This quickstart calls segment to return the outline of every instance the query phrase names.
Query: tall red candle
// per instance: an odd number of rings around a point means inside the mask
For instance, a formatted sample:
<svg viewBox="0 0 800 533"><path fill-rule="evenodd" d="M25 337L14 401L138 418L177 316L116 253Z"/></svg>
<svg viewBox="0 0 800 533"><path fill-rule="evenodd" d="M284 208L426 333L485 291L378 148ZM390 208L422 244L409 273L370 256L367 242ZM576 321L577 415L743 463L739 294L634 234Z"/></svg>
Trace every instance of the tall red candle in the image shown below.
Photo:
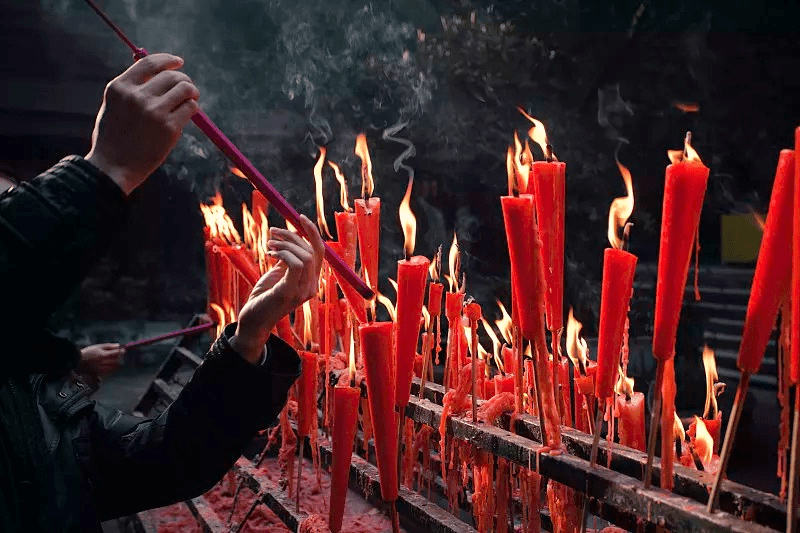
<svg viewBox="0 0 800 533"><path fill-rule="evenodd" d="M297 419L298 435L301 437L310 436L313 425L313 421L317 414L317 399L316 395L317 379L317 355L314 353L301 351L299 353L301 360L301 375L297 382L298 386L298 412Z"/></svg>
<svg viewBox="0 0 800 533"><path fill-rule="evenodd" d="M407 260L405 259L398 261L397 313L396 366L397 370L396 405L403 408L408 404L413 373L413 366L419 334L420 320L424 298L425 286L428 268L430 263L428 259L422 256L414 256Z"/></svg>
<svg viewBox="0 0 800 533"><path fill-rule="evenodd" d="M227 246L221 245L217 247L230 261L233 266L245 279L251 285L255 285L261 276L259 269L252 260L247 250L240 245Z"/></svg>
<svg viewBox="0 0 800 533"><path fill-rule="evenodd" d="M371 288L376 289L378 280L379 249L380 243L380 212L381 202L379 197L371 197L366 199L358 199L354 200L356 214L358 241L361 263L367 274Z"/></svg>
<svg viewBox="0 0 800 533"><path fill-rule="evenodd" d="M658 360L663 361L671 358L674 354L675 341L695 235L698 230L701 210L709 173L709 169L697 158L687 139L686 148L693 156L667 166L666 170L656 294L655 318L653 340L653 353Z"/></svg>
<svg viewBox="0 0 800 533"><path fill-rule="evenodd" d="M428 310L432 318L441 316L443 288L443 284L435 282L431 282L429 285L428 300Z"/></svg>
<svg viewBox="0 0 800 533"><path fill-rule="evenodd" d="M349 472L355 435L357 428L357 420L360 390L354 387L336 386L333 391L334 403L334 414L332 426L331 490L330 494L329 527L332 533L337 533L341 530L343 516L348 488Z"/></svg>
<svg viewBox="0 0 800 533"><path fill-rule="evenodd" d="M645 401L644 394L640 392L634 392L629 398L624 395L617 396L616 403L616 407L619 419L618 428L620 444L644 452L646 448L645 427Z"/></svg>
<svg viewBox="0 0 800 533"><path fill-rule="evenodd" d="M264 219L266 219L269 204L263 194L255 188L251 194L252 214L256 223L260 226L262 222L262 214Z"/></svg>
<svg viewBox="0 0 800 533"><path fill-rule="evenodd" d="M605 248L604 258L597 359L597 372L595 382L595 396L599 398L610 398L614 393L614 385L617 379L624 328L632 292L632 286L637 260L636 256L623 250L610 248Z"/></svg>
<svg viewBox="0 0 800 533"><path fill-rule="evenodd" d="M377 462L381 485L381 494L384 501L395 501L398 494L398 480L397 457L398 452L397 433L397 419L394 408L395 371L392 355L394 322L377 322L359 325L360 349L365 369L368 399L373 427Z"/></svg>
<svg viewBox="0 0 800 533"><path fill-rule="evenodd" d="M361 323L367 323L366 309L367 303L360 293L344 280L343 280L337 270L332 270L337 283L341 289L350 307L353 311L357 320ZM333 241L328 243L331 248L340 256L345 255L341 243Z"/></svg>
<svg viewBox="0 0 800 533"><path fill-rule="evenodd" d="M564 247L565 195L565 162L535 161L532 166L532 176L526 192L534 194L539 232L543 245L543 260L545 268L545 277L548 289L545 295L547 323L549 331L558 332L563 328Z"/></svg>
<svg viewBox="0 0 800 533"><path fill-rule="evenodd" d="M758 371L777 316L779 306L788 293L792 279L792 264L793 194L795 175L795 152L791 150L781 150L779 158L767 218L751 289L738 357L737 365L742 372L754 373Z"/></svg>
<svg viewBox="0 0 800 533"><path fill-rule="evenodd" d="M334 214L338 240L342 248L342 258L351 269L355 269L355 263L358 241L357 216L354 212L336 212Z"/></svg>
<svg viewBox="0 0 800 533"><path fill-rule="evenodd" d="M791 316L795 317L791 323L790 341L791 345L790 364L790 377L792 382L796 384L800 381L800 297L796 296L800 294L800 158L795 157L795 178L793 194L794 200L793 216L792 261L793 267L791 281L791 294L795 295L791 302ZM800 126L795 131L795 154L800 150Z"/></svg>

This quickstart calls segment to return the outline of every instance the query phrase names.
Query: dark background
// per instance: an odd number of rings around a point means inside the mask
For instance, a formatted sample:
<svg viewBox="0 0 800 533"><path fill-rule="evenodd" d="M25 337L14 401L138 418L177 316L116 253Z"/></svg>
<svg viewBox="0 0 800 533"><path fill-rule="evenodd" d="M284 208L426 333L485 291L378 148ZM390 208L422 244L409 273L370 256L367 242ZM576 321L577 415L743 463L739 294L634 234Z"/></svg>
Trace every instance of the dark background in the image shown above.
<svg viewBox="0 0 800 533"><path fill-rule="evenodd" d="M312 169L319 146L327 145L329 158L343 165L353 195L359 190L358 159L352 154L356 133L367 132L378 194L383 199L381 291L393 295L385 278L394 276L394 261L400 257L402 236L396 212L411 171L416 179L411 205L419 222L416 252L430 256L441 243L448 247L455 230L465 255L467 289L492 315L496 296L508 303L508 260L498 197L506 191L505 150L516 128L524 135L529 125L514 108L519 104L545 123L557 157L567 163L566 298L590 336L596 328L600 277L609 203L625 191L614 160L615 150L633 175L636 200L631 248L643 264L656 262L666 150L681 148L685 131L693 131L695 147L711 172L701 223L701 264L708 266L720 263L720 214L766 211L779 149L791 146L799 112L800 46L795 29L800 7L776 2L591 2L587 1L315 0L128 0L100 3L139 46L184 56L185 70L202 90L201 105L299 210L314 216ZM167 163L132 196L132 215L106 256L56 318L55 325L127 319L182 322L206 307L200 204L220 189L235 221L251 187L228 172L228 164L192 125ZM0 165L21 179L29 179L68 153L85 154L104 85L131 63L130 53L81 0L0 0L0 47L5 53L0 80ZM652 302L632 306L631 334L647 336L652 326ZM329 227L334 228L332 211L339 208L336 182L327 174L325 188ZM681 112L676 103L697 103L700 112ZM393 126L402 126L392 139L383 138Z"/></svg>

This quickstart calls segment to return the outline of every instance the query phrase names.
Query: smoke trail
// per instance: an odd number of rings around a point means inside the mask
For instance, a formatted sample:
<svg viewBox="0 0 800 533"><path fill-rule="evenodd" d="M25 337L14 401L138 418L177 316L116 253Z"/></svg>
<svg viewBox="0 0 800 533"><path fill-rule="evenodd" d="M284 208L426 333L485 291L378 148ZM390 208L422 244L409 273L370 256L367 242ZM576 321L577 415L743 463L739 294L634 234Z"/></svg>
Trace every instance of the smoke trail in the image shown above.
<svg viewBox="0 0 800 533"><path fill-rule="evenodd" d="M416 155L416 150L414 145L410 140L394 136L408 126L409 122L401 119L396 124L385 129L382 134L382 139L401 144L407 147L405 151L400 154L394 161L393 166L396 173L402 168L408 173L409 179L413 180L415 174L413 168L405 164L405 160Z"/></svg>

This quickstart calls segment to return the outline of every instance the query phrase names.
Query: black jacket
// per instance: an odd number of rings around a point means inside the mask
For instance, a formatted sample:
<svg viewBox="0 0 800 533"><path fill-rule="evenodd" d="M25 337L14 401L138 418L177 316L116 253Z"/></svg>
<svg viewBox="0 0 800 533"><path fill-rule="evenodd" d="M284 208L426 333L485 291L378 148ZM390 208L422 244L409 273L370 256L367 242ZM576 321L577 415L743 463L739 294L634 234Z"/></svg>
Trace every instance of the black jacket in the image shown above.
<svg viewBox="0 0 800 533"><path fill-rule="evenodd" d="M238 458L245 443L259 430L268 427L283 406L289 389L299 373L299 359L292 349L274 336L269 339L267 360L262 367L253 367L231 349L228 340L235 326L228 326L174 403L155 420L142 420L102 406L89 399L90 388L65 376L76 363L80 354L71 344L46 333L40 326L81 280L124 217L126 198L110 179L81 158L71 157L36 179L0 196L0 279L4 281L0 325L6 340L0 352L0 531L46 532L99 530L99 521L179 501L208 490Z"/></svg>

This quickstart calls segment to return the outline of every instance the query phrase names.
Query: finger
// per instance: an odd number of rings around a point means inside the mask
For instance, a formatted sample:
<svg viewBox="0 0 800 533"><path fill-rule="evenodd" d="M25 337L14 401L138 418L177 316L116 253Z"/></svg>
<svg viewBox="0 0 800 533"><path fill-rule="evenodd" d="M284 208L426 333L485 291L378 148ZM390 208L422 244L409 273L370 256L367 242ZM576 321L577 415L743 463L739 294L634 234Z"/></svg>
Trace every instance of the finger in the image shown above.
<svg viewBox="0 0 800 533"><path fill-rule="evenodd" d="M268 241L269 250L288 250L295 256L302 260L304 264L308 264L313 266L313 254L311 250L304 247L302 244L293 242L285 241L272 240Z"/></svg>
<svg viewBox="0 0 800 533"><path fill-rule="evenodd" d="M181 129L187 124L198 110L199 106L197 100L191 99L185 101L172 112L170 116L170 123L176 130Z"/></svg>
<svg viewBox="0 0 800 533"><path fill-rule="evenodd" d="M300 220L301 224L306 232L306 236L314 251L315 267L317 274L319 274L325 254L325 246L321 236L317 228L305 215L301 215Z"/></svg>
<svg viewBox="0 0 800 533"><path fill-rule="evenodd" d="M182 72L175 70L165 70L157 74L149 80L142 86L142 91L152 96L159 97L166 94L174 87L183 81L190 83L192 82L188 75Z"/></svg>
<svg viewBox="0 0 800 533"><path fill-rule="evenodd" d="M173 86L162 96L158 100L157 107L166 111L171 112L175 110L188 100L197 100L199 97L199 90L191 81L183 80Z"/></svg>
<svg viewBox="0 0 800 533"><path fill-rule="evenodd" d="M184 63L182 58L169 54L161 53L146 56L136 62L123 73L119 77L119 79L135 84L142 84L160 72L167 70L173 70L181 67Z"/></svg>
<svg viewBox="0 0 800 533"><path fill-rule="evenodd" d="M268 254L281 260L287 265L287 269L284 278L289 284L295 284L300 280L304 267L304 262L295 256L294 256L289 250L280 250L268 252Z"/></svg>

